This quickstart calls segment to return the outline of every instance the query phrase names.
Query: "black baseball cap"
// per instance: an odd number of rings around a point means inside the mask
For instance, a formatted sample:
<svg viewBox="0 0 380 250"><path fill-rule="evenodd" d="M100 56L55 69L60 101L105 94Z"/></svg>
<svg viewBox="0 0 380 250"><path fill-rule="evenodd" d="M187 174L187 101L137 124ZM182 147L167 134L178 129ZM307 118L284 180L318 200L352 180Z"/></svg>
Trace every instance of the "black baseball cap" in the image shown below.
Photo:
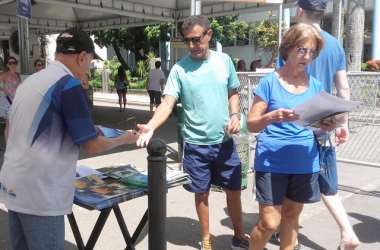
<svg viewBox="0 0 380 250"><path fill-rule="evenodd" d="M326 9L326 5L327 7L328 0L299 0L294 3L294 7L298 5L299 7L308 11L315 12L324 12ZM321 6L324 8L322 9L316 9L317 6Z"/></svg>
<svg viewBox="0 0 380 250"><path fill-rule="evenodd" d="M88 53L94 53L94 59L98 59L104 61L99 55L95 53L95 47L93 41L89 35L85 31L81 29L70 28L64 31L59 34L56 40L56 52L66 54L78 54L84 51Z"/></svg>

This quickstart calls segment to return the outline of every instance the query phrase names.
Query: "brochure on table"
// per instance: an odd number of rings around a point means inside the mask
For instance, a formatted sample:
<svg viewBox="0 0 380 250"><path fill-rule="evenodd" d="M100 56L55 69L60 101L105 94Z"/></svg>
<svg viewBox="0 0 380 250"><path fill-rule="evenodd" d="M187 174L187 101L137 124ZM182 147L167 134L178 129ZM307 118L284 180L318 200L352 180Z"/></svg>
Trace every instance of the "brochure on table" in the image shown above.
<svg viewBox="0 0 380 250"><path fill-rule="evenodd" d="M300 119L292 123L313 130L317 129L318 127L317 123L322 120L331 119L331 117L335 117L338 119L342 116L346 114L356 107L360 105L360 101L345 100L330 94L324 91L323 91L318 94L304 102L292 108L296 114L300 114Z"/></svg>
<svg viewBox="0 0 380 250"><path fill-rule="evenodd" d="M106 183L95 174L90 174L90 175L82 177L76 179L75 195L74 199L78 202L80 202L96 209L101 209L118 203L120 199L127 200L135 198L144 195L144 189L126 186L116 182L110 183Z"/></svg>
<svg viewBox="0 0 380 250"><path fill-rule="evenodd" d="M98 169L98 170L107 176L114 179L118 179L129 176L145 171L144 169L140 168L137 167L131 164L125 164L119 163L121 164L116 164L111 166L105 167Z"/></svg>
<svg viewBox="0 0 380 250"><path fill-rule="evenodd" d="M188 177L188 174L183 172L184 171L167 169L166 179L167 185L168 188L184 184L190 183L190 181ZM149 172L145 171L140 173L122 178L118 181L121 183L127 185L136 187L140 187L146 189L148 188L148 173Z"/></svg>
<svg viewBox="0 0 380 250"><path fill-rule="evenodd" d="M145 194L148 187L148 172L131 164L126 164L121 163L101 168L95 170L87 166L81 165L77 166L77 174L74 202L88 206L94 209L100 210L127 200L142 196ZM168 188L188 183L190 183L190 181L187 174L179 170L173 170L168 168L166 179ZM104 182L101 178L107 178Z"/></svg>
<svg viewBox="0 0 380 250"><path fill-rule="evenodd" d="M97 170L84 165L79 165L77 166L76 167L76 178L78 178L86 176L93 174L96 174L99 178L103 179L108 177L108 176Z"/></svg>
<svg viewBox="0 0 380 250"><path fill-rule="evenodd" d="M103 136L110 138L117 137L124 133L126 131L122 130L116 129L105 127L98 125L97 124L98 129L102 132Z"/></svg>

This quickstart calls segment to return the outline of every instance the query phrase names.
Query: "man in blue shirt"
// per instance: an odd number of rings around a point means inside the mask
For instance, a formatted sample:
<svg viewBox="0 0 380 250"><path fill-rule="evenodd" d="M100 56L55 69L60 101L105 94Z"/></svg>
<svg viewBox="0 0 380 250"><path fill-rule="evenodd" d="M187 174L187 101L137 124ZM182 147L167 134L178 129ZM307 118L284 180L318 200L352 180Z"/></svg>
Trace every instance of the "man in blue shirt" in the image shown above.
<svg viewBox="0 0 380 250"><path fill-rule="evenodd" d="M321 30L320 23L326 8L328 0L300 0L295 3L297 7L295 18L298 23L305 23L313 25L319 29L326 42L324 47L317 58L310 63L305 71L322 82L325 91L332 94L332 83L334 83L337 91L337 96L343 99L350 100L349 86L347 81L346 68L346 60L344 51L340 42L335 38L325 31ZM341 239L339 249L342 250L354 249L359 245L359 241L350 224L347 215L338 195L326 196L322 194L322 199L339 226L341 233ZM348 120L348 115L339 119L339 124L335 132L335 141L337 146L345 142L349 139ZM278 57L276 68L281 67L284 63L282 59Z"/></svg>

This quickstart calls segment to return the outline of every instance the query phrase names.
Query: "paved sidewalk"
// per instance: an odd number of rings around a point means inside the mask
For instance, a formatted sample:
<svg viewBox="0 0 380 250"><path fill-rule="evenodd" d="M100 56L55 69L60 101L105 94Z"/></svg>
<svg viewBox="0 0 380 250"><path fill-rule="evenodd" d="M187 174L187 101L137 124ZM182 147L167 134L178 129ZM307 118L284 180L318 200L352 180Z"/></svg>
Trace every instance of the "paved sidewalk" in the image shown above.
<svg viewBox="0 0 380 250"><path fill-rule="evenodd" d="M132 94L127 93L127 105L149 106L150 102L149 96L148 95ZM118 104L118 96L116 92L114 93L110 93L94 92L94 101L107 102L114 103Z"/></svg>
<svg viewBox="0 0 380 250"><path fill-rule="evenodd" d="M338 163L339 173L339 194L349 216L350 222L362 243L356 250L380 250L380 215L379 211L380 203L380 168ZM199 242L201 238L200 228L194 206L194 196L180 187L169 189L167 196L167 250L196 250L200 248ZM323 203L319 202L311 205L305 205L300 220L300 231L299 240L302 246L302 250L336 250L338 246L340 235L338 227ZM126 112L118 112L117 97L116 93L111 94L95 93L93 97L104 102L95 101L94 106L91 110L94 123L106 126L113 126L127 117L133 116L137 118L138 123L146 123L150 116L149 108L143 104L149 104L148 96L128 94L127 99L141 105L135 106L128 104ZM147 168L147 148L140 148L133 144L119 147L102 154L91 156L80 150L78 165L86 165L96 169L118 163L130 163L140 167ZM216 250L230 250L230 243L233 232L226 205L224 193L216 192L210 192L210 227ZM155 136L164 140L167 144L167 164L173 168L178 168L177 117L169 117L165 123L155 131ZM125 244L114 214L111 213L108 220L96 245L94 250L106 250L125 249ZM248 234L259 218L257 201L252 200L253 175L251 172L248 176L248 189L242 191L242 199L244 230ZM147 196L119 204L130 233L135 230L147 206ZM86 243L99 214L99 211L90 211L74 205L73 209L81 233ZM0 204L0 250L9 250L9 237L7 211L3 204ZM67 219L65 219L65 250L73 250L78 249L75 245L75 240ZM141 250L148 250L148 235L146 229L139 239L136 249ZM266 247L270 250L280 249L276 245L268 243ZM0 143L5 144L2 131L0 129ZM131 124L125 123L122 128L127 129ZM0 152L0 157L5 156Z"/></svg>

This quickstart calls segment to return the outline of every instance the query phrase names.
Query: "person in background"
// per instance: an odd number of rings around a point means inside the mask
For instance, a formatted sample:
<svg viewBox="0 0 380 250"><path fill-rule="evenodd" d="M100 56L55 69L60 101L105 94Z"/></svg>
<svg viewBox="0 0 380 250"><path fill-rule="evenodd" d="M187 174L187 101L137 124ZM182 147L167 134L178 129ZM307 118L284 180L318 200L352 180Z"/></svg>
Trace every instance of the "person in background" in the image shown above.
<svg viewBox="0 0 380 250"><path fill-rule="evenodd" d="M189 51L188 55L173 66L164 89L164 99L155 112L153 118L145 125L137 124L141 134L136 144L140 146L147 145L155 130L169 117L176 103L180 98L184 114L184 122L181 130L184 141L183 152L183 163L184 171L188 173L192 183L184 185L185 189L195 194L195 206L198 216L202 233L201 250L212 250L209 217L209 191L212 184L222 187L226 193L228 213L231 219L234 231L231 243L231 250L248 249L248 242L249 238L244 232L242 217L241 194L242 169L241 162L236 150L236 146L233 140L228 134L238 133L240 129L239 98L236 89L240 84L232 61L228 54L211 51L208 46L213 33L208 17L201 15L194 15L185 19L182 26L183 40Z"/></svg>
<svg viewBox="0 0 380 250"><path fill-rule="evenodd" d="M308 73L322 82L324 89L327 93L332 93L332 85L334 82L337 92L337 96L343 99L350 100L350 92L346 72L346 59L344 50L340 42L327 32L322 30L320 26L321 21L325 12L328 0L300 0L293 4L297 7L295 16L297 23L306 23L315 26L320 32L326 41L326 45L323 49L320 54L306 69ZM339 194L329 196L321 195L324 203L339 226L341 233L341 237L339 245L339 250L354 250L359 244L359 240L352 228L345 210L339 197ZM339 119L339 123L338 127L335 131L335 141L337 146L348 141L349 137L348 122L348 115ZM282 58L278 57L276 68L281 67L284 63Z"/></svg>
<svg viewBox="0 0 380 250"><path fill-rule="evenodd" d="M245 61L241 59L241 60L238 61L237 66L237 72L247 72L246 66L246 62Z"/></svg>
<svg viewBox="0 0 380 250"><path fill-rule="evenodd" d="M323 121L319 123L320 129L312 131L290 122L299 120L299 115L295 114L291 108L309 99L323 90L322 84L317 80L304 71L310 62L317 57L324 45L324 40L319 31L314 26L306 24L298 24L291 27L284 36L279 49L280 56L286 61L284 66L262 78L254 92L255 96L251 110L247 120L247 127L250 132L260 133L257 142L254 164L256 187L256 199L259 203L260 219L251 232L250 243L250 250L262 250L270 239L273 233L280 224L280 249L293 249L297 239L299 216L302 211L304 203L312 203L320 201L320 196L318 180L319 164L319 155L315 136L320 136L335 129L337 124L337 119Z"/></svg>
<svg viewBox="0 0 380 250"><path fill-rule="evenodd" d="M128 85L130 89L130 84L128 78L127 80L126 71L123 66L119 66L118 71L118 72L115 77L115 84L117 91L118 96L119 98L118 102L120 106L119 112L122 112L122 104L123 102L124 111L126 111L126 104L127 100L126 96L127 92L127 87Z"/></svg>
<svg viewBox="0 0 380 250"><path fill-rule="evenodd" d="M255 60L253 61L252 61L250 65L250 70L248 71L252 72L256 72L257 67L258 68L262 68L261 60Z"/></svg>
<svg viewBox="0 0 380 250"><path fill-rule="evenodd" d="M5 97L3 101L3 115L6 122L6 127L5 125L4 133L5 141L7 142L9 134L9 129L10 125L9 118L9 112L18 87L19 87L21 83L21 79L19 73L16 72L16 70L18 63L17 59L14 57L9 57L6 61L6 71L0 77L0 82L4 82L4 87L0 87L0 91L4 91Z"/></svg>
<svg viewBox="0 0 380 250"><path fill-rule="evenodd" d="M81 84L83 89L86 94L90 107L92 108L92 104L90 98L90 92L92 87L90 86L89 81L89 76L90 72L87 72L84 76L81 82Z"/></svg>
<svg viewBox="0 0 380 250"><path fill-rule="evenodd" d="M89 84L88 73L86 73L83 77L81 83L82 87L84 90L88 90L90 86Z"/></svg>
<svg viewBox="0 0 380 250"><path fill-rule="evenodd" d="M155 69L151 69L148 75L147 79L146 88L150 98L150 117L153 117L153 105L156 104L156 110L158 107L161 103L161 98L162 92L164 88L164 83L165 77L163 72L160 68L161 66L161 62L156 60L155 65Z"/></svg>
<svg viewBox="0 0 380 250"><path fill-rule="evenodd" d="M91 38L85 31L78 29L68 29L57 35L55 59L46 69L30 75L17 91L9 117L11 124L8 142L0 175L0 202L4 204L8 210L10 245L11 250L29 249L48 250L54 249L61 250L65 249L65 234L64 215L71 213L74 199L76 168L80 146L89 154L94 154L103 152L124 144L134 144L138 137L137 131L125 131L120 137L110 138L98 135L92 120L87 100L80 81L89 70L92 59L101 59L95 52L94 44Z"/></svg>
<svg viewBox="0 0 380 250"><path fill-rule="evenodd" d="M34 66L36 71L37 72L45 68L44 62L40 59L36 59L34 62Z"/></svg>

